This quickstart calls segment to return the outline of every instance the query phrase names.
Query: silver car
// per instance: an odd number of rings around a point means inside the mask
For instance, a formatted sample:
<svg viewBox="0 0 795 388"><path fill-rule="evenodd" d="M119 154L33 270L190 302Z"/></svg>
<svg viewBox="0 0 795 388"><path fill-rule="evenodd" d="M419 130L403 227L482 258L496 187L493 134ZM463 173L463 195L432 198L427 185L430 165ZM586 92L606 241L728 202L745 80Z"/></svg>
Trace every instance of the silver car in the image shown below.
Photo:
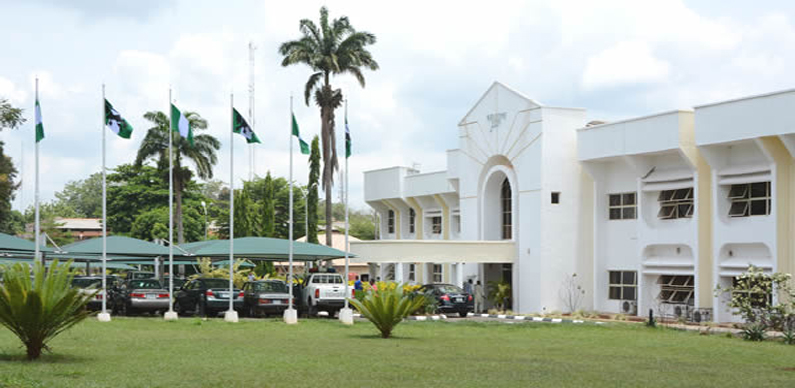
<svg viewBox="0 0 795 388"><path fill-rule="evenodd" d="M244 312L250 317L272 314L282 314L289 304L289 291L285 282L281 280L273 279L247 282L243 287L244 299Z"/></svg>
<svg viewBox="0 0 795 388"><path fill-rule="evenodd" d="M109 303L111 307L116 314L121 315L131 315L135 313L142 312L167 311L169 304L169 297L168 290L164 289L161 284L157 279L137 279L126 281L111 290Z"/></svg>

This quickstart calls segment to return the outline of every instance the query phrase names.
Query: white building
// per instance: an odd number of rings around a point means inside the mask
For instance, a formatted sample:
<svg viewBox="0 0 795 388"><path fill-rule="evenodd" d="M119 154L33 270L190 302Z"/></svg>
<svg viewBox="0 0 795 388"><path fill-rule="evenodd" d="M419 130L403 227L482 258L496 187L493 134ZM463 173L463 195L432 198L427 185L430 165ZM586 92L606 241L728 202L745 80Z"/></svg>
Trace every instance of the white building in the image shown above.
<svg viewBox="0 0 795 388"><path fill-rule="evenodd" d="M505 280L512 284L514 312L566 311L564 280L574 275L587 296L579 308L611 312L643 313L652 308L663 314L683 314L703 320L731 320L723 299L714 297L716 284L727 285L751 263L768 271L792 272L795 267L795 202L790 186L795 185L795 114L786 108L795 104L795 90L609 123L588 123L585 110L545 106L495 82L459 123L458 148L448 151L448 170L425 174L410 168L395 167L365 172L365 201L380 213L382 235L379 241L355 243L352 248L363 260L380 264L379 277L401 281L462 283L468 277L484 282Z"/></svg>

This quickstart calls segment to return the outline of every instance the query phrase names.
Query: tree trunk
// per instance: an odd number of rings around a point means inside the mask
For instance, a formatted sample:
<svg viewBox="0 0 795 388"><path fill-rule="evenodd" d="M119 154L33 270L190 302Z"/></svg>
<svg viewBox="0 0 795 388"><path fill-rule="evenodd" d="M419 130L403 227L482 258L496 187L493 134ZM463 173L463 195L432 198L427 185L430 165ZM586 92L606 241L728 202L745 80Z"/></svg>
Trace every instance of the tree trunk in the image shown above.
<svg viewBox="0 0 795 388"><path fill-rule="evenodd" d="M325 184L325 193L326 199L325 203L326 231L326 246L332 247L332 198L332 184Z"/></svg>
<svg viewBox="0 0 795 388"><path fill-rule="evenodd" d="M27 358L30 362L30 360L35 360L39 358L42 352L43 344L28 342L30 343L26 343Z"/></svg>
<svg viewBox="0 0 795 388"><path fill-rule="evenodd" d="M178 244L184 244L184 231L183 227L182 206L182 184L181 179L175 176L174 179L174 188L176 203L175 215L176 217L178 237Z"/></svg>

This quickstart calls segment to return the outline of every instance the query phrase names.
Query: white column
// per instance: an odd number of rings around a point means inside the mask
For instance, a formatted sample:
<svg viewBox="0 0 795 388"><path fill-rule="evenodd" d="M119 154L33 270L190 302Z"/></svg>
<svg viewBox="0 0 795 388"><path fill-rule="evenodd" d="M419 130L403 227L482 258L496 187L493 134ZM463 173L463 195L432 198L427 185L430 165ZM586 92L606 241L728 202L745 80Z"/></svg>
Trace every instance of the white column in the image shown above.
<svg viewBox="0 0 795 388"><path fill-rule="evenodd" d="M455 264L456 278L456 285L463 287L464 283L464 263L459 262Z"/></svg>
<svg viewBox="0 0 795 388"><path fill-rule="evenodd" d="M395 272L394 270L395 276L395 281L399 283L405 283L406 281L404 274L404 266L405 264L397 262L394 264Z"/></svg>

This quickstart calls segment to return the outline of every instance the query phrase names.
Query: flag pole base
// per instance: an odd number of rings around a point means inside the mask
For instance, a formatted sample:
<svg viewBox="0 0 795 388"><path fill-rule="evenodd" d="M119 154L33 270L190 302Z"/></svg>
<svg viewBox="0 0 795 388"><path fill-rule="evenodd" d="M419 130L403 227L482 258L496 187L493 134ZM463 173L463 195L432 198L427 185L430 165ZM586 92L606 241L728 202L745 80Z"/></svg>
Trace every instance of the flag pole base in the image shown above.
<svg viewBox="0 0 795 388"><path fill-rule="evenodd" d="M344 324L347 325L353 325L354 323L353 316L353 312L351 308L344 308L339 311L339 321Z"/></svg>
<svg viewBox="0 0 795 388"><path fill-rule="evenodd" d="M297 310L291 308L284 311L284 316L283 314L284 322L287 324L296 324L298 323L298 319Z"/></svg>
<svg viewBox="0 0 795 388"><path fill-rule="evenodd" d="M178 320L178 316L177 312L173 311L169 311L164 314L164 320L169 321L174 321Z"/></svg>
<svg viewBox="0 0 795 388"><path fill-rule="evenodd" d="M109 313L105 312L102 312L97 315L98 322L110 322L111 320L111 316Z"/></svg>
<svg viewBox="0 0 795 388"><path fill-rule="evenodd" d="M224 315L224 321L227 322L236 323L240 320L238 320L238 315L237 311L231 310L230 311L226 311Z"/></svg>

